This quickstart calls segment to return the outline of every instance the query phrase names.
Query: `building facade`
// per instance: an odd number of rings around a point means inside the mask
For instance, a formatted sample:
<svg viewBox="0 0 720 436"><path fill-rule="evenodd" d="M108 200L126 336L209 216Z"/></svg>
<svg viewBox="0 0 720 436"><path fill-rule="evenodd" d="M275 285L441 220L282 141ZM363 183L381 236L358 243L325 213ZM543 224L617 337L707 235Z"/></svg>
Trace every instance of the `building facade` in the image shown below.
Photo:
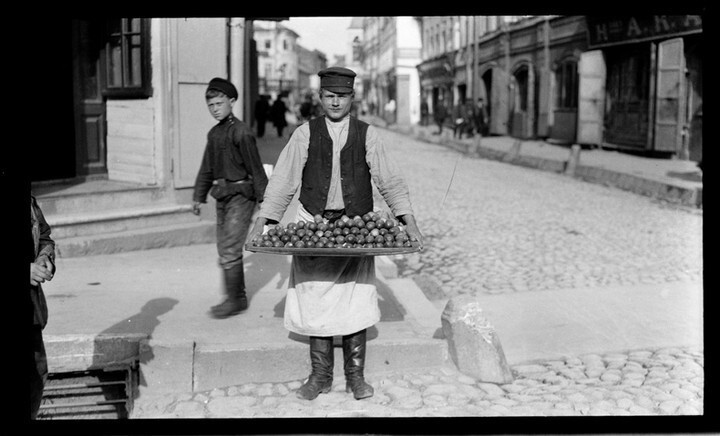
<svg viewBox="0 0 720 436"><path fill-rule="evenodd" d="M583 53L597 80L604 83L603 118L602 144L626 149L675 155L680 159L702 160L702 17L698 15L648 15L640 16L587 17L588 52ZM591 122L595 108L591 107L586 118Z"/></svg>
<svg viewBox="0 0 720 436"><path fill-rule="evenodd" d="M279 95L286 94L292 102L297 99L299 64L299 52L297 45L298 34L276 21L262 21L254 21L254 38L257 45L258 83L259 93L270 95L273 100Z"/></svg>
<svg viewBox="0 0 720 436"><path fill-rule="evenodd" d="M418 66L422 96L431 111L441 103L449 109L468 100L484 99L489 115L489 133L524 138L542 138L561 143L575 143L663 154L698 160L702 157L702 65L701 59L702 26L701 16L680 16L604 17L567 16L422 17L422 61Z"/></svg>
<svg viewBox="0 0 720 436"><path fill-rule="evenodd" d="M39 154L30 174L31 182L74 181L98 178L144 186L163 187L171 196L177 195L186 201L198 170L206 142L205 135L214 122L206 107L204 94L208 81L214 77L224 77L234 82L239 92L238 102L234 106L235 115L242 119L247 117L252 76L250 72L252 22L239 18L199 18L185 19L163 18L100 18L55 20L47 25L59 35L68 35L62 49L48 55L58 70L58 77L66 77L54 99L57 117L62 121L54 141Z"/></svg>
<svg viewBox="0 0 720 436"><path fill-rule="evenodd" d="M363 32L363 70L362 81L365 97L370 113L382 117L389 123L412 124L420 121L420 101L418 72L416 67L421 61L422 41L420 31L420 24L417 18L409 17L364 17L362 22Z"/></svg>
<svg viewBox="0 0 720 436"><path fill-rule="evenodd" d="M314 93L318 91L320 81L317 73L323 69L327 68L328 64L326 55L322 52L318 50L310 50L298 45L298 91L301 96L310 93Z"/></svg>

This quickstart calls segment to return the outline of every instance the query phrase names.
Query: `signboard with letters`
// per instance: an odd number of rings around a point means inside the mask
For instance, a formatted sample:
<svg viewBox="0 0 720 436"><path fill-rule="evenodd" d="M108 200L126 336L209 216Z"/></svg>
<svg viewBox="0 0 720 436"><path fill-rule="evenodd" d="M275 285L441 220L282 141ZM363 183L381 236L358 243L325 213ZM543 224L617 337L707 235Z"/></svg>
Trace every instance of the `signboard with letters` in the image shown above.
<svg viewBox="0 0 720 436"><path fill-rule="evenodd" d="M587 16L588 45L592 49L613 45L640 42L702 32L702 17L698 15L648 15L646 16Z"/></svg>

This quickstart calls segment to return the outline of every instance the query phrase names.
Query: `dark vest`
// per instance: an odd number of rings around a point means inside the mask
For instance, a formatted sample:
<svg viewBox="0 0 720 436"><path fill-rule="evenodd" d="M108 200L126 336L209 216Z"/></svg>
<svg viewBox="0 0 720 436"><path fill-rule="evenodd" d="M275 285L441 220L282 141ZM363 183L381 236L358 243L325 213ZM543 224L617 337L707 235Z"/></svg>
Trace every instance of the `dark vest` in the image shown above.
<svg viewBox="0 0 720 436"><path fill-rule="evenodd" d="M373 194L369 167L366 162L366 152L365 143L368 124L351 117L349 123L349 127L347 141L340 153L340 163L341 185L346 214L350 217L361 215L373 210ZM310 135L309 139L308 158L303 172L301 190L299 200L306 210L314 215L323 213L327 201L332 171L332 155L333 145L326 126L325 117L318 117L309 121Z"/></svg>

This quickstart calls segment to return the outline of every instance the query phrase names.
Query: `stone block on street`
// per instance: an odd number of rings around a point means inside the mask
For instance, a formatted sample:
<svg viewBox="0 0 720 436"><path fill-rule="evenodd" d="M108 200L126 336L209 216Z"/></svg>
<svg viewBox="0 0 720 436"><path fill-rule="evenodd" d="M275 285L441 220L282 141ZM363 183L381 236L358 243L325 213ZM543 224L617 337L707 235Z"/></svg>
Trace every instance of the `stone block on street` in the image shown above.
<svg viewBox="0 0 720 436"><path fill-rule="evenodd" d="M458 370L481 381L502 384L513 382L513 375L507 363L499 338L493 327L484 315L478 301L470 296L460 295L449 300L442 314L442 329L448 344L448 351Z"/></svg>

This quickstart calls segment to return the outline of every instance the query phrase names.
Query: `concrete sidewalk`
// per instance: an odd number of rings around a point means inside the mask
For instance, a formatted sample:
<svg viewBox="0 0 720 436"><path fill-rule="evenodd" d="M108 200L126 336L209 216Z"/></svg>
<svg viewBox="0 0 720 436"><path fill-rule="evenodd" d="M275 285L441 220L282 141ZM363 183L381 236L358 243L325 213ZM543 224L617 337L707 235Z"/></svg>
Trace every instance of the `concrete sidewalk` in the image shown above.
<svg viewBox="0 0 720 436"><path fill-rule="evenodd" d="M74 258L58 258L56 278L45 286L50 320L44 332L50 372L68 372L117 367L139 360L141 372L140 393L189 392L252 382L277 382L303 379L309 372L309 351L306 337L293 334L283 327L283 312L291 257L246 252L246 282L249 292L250 308L241 315L222 320L213 319L208 315L209 307L222 301L222 281L215 244L195 245ZM369 344L373 349L368 358L368 373L442 365L447 358L445 341L435 332L440 326L439 314L412 280L396 278L395 263L384 257L377 257L376 262L380 300L381 321L368 331ZM336 359L335 371L342 375L342 359Z"/></svg>
<svg viewBox="0 0 720 436"><path fill-rule="evenodd" d="M246 256L247 285L250 290L250 309L242 315L223 320L210 319L207 309L221 300L221 278L214 243L79 258L59 259L57 277L45 287L51 316L45 334L51 372L64 372L106 367L132 359L139 360L141 372L140 392L148 395L198 391L246 383L291 381L305 378L309 370L307 339L287 332L282 320L290 257L251 253ZM480 302L487 317L495 327L510 365L592 353L679 346L703 347L702 283L676 283L615 288L575 289L482 296ZM367 374L440 366L448 360L447 347L441 333L441 314L445 301L430 302L412 280L394 277L394 265L388 258L377 258L382 321L369 330ZM336 359L336 373L342 374L340 359Z"/></svg>
<svg viewBox="0 0 720 436"><path fill-rule="evenodd" d="M574 158L571 146L554 144L541 140L521 140L507 136L497 136L466 138L461 139L453 138L452 129L444 129L442 135L436 135L437 127L433 125L425 126L416 125L404 126L388 123L378 117L368 116L362 118L373 125L397 132L410 135L422 140L453 148L472 156L498 160L512 164L565 174L590 182L613 186L639 194L686 206L702 207L702 173L695 162L687 160L648 157L607 149L582 149Z"/></svg>

